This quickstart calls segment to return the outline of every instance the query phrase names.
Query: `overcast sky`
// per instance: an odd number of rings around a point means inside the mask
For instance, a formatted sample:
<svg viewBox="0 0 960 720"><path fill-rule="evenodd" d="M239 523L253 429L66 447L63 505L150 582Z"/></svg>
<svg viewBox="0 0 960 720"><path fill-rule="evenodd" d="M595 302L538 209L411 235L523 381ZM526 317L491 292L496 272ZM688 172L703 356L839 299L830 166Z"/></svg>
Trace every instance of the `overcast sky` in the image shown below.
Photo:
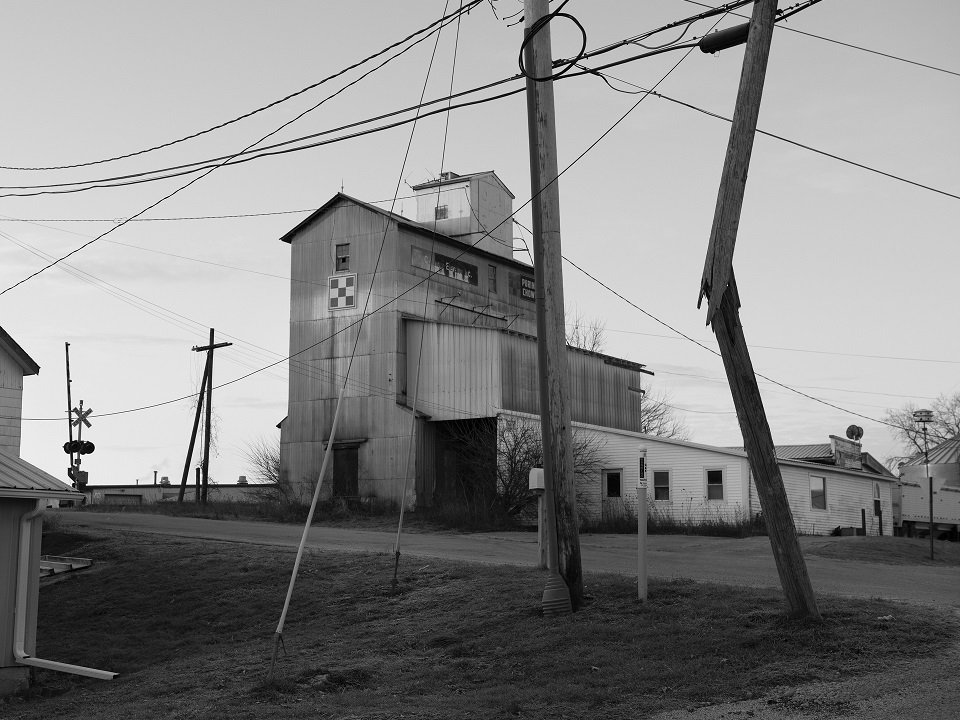
<svg viewBox="0 0 960 720"><path fill-rule="evenodd" d="M210 474L222 483L250 473L242 452L253 440L278 438L275 426L286 415L290 253L280 236L339 190L366 201L397 199L396 211L414 215L410 186L449 170L460 173L494 169L522 204L530 195L525 102L522 94L453 112L424 119L392 130L216 170L119 229L0 297L0 323L41 366L40 375L25 379L22 457L64 478L66 426L65 405L64 342L70 342L74 400L92 408L94 453L83 461L92 483L152 482L153 470L179 480L192 420L190 400L135 410L190 395L198 387L208 327L234 346L216 352L215 382L224 384L275 362L279 364L214 391L220 446ZM854 423L864 428L863 448L881 458L898 453L887 428L871 419L907 402L927 406L936 395L960 390L960 342L955 311L960 263L960 200L761 135L755 145L735 258L745 331L757 372L842 408L835 409L774 385L760 384L776 443L820 443ZM230 2L57 2L8 4L4 10L4 111L0 116L0 166L41 167L85 163L150 148L220 124L317 82L427 25L445 13L440 0L393 2ZM648 96L560 180L563 254L631 302L624 301L569 265L564 266L567 306L606 323L608 353L646 364L655 374L654 387L669 392L697 442L742 445L720 359L653 320L651 315L710 347L716 347L696 301L730 124L663 99ZM774 36L759 126L767 132L953 195L960 195L960 52L955 38L960 6L948 0L826 0L790 19L786 27L872 50L874 54L779 27ZM431 70L432 37L298 120L268 142L309 135L418 103L426 79L428 100L469 88L515 75L522 33L516 0L478 6L442 33ZM186 177L68 194L0 198L0 291L47 264L39 255L60 257L198 177ZM251 118L168 148L119 161L67 170L0 170L5 188L115 177L235 153L263 137L370 69L368 65ZM580 77L556 84L560 167L573 163L641 97L615 91L596 77ZM572 0L564 9L582 22L591 50L699 12L689 1ZM695 50L658 88L666 95L729 118L733 111L743 47L711 57ZM654 85L684 54L678 51L610 69L624 91ZM571 23L556 22L554 57L571 57L581 45ZM259 213L287 213L228 219L184 219ZM649 40L656 45L679 36L675 29ZM703 34L713 21L691 27L691 36ZM516 215L529 228L529 207ZM634 45L610 59L641 51Z"/></svg>

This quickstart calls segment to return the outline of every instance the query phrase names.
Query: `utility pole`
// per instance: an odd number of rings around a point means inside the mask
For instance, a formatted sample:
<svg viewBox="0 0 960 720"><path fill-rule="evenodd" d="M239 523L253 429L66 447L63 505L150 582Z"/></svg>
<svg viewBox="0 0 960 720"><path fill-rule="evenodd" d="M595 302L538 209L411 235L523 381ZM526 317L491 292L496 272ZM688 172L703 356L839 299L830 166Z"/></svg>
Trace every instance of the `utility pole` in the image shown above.
<svg viewBox="0 0 960 720"><path fill-rule="evenodd" d="M195 346L191 349L196 352L207 351L206 394L206 408L204 440L204 453L202 463L202 476L201 499L202 505L207 502L209 472L209 464L211 436L214 350L230 346L233 344L228 342L214 344L214 337L215 332L212 327L209 332L209 345L200 347Z"/></svg>
<svg viewBox="0 0 960 720"><path fill-rule="evenodd" d="M532 207L541 426L544 461L544 494L550 550L549 567L552 574L543 595L544 614L565 614L583 604L583 583L574 482L574 470L565 336L557 159L550 31L547 0L524 0L525 36L523 51L527 98Z"/></svg>
<svg viewBox="0 0 960 720"><path fill-rule="evenodd" d="M717 339L762 508L780 580L793 615L819 619L820 615L798 540L772 438L739 316L740 300L733 271L732 260L759 110L778 0L757 0L754 5L737 98L697 307L706 295L708 302L707 323L711 325Z"/></svg>
<svg viewBox="0 0 960 720"><path fill-rule="evenodd" d="M193 426L182 475L178 498L179 503L183 502L189 473L189 469L194 449L200 418L204 405L204 401L207 385L207 380L210 370L211 355L207 356L199 394ZM199 496L196 501L199 502Z"/></svg>
<svg viewBox="0 0 960 720"><path fill-rule="evenodd" d="M65 341L66 380L67 399L68 436L70 451L70 467L68 471L68 476L73 482L76 488L76 479L74 475L76 471L74 452L73 451L73 426L70 367L69 352L70 343Z"/></svg>

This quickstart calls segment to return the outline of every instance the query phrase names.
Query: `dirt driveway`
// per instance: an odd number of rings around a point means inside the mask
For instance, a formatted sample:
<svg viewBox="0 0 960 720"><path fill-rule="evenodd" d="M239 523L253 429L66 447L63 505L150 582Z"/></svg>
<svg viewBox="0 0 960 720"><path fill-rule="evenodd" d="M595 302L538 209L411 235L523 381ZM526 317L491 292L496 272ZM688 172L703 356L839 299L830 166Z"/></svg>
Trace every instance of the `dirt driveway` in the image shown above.
<svg viewBox="0 0 960 720"><path fill-rule="evenodd" d="M859 597L873 597L922 603L960 610L960 567L891 565L818 557L809 551L826 538L803 537L808 569L816 591ZM780 587L768 539L763 537L742 539L657 535L648 537L648 575L665 578L683 577L703 581L755 587ZM101 528L124 529L163 535L212 539L235 542L296 547L302 532L302 527L263 522L213 520L122 512L108 514L64 511L59 513L65 529ZM497 564L535 565L538 557L536 533L407 533L402 536L401 554ZM584 571L636 574L636 535L583 535L581 541ZM308 538L310 548L385 553L393 553L395 532L314 526Z"/></svg>

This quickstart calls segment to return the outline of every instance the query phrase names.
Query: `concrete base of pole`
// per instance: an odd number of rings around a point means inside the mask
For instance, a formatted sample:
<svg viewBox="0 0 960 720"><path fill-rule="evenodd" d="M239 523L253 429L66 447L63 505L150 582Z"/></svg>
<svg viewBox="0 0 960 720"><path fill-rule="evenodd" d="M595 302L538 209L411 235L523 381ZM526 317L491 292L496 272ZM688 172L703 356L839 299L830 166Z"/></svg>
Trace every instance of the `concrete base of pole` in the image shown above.
<svg viewBox="0 0 960 720"><path fill-rule="evenodd" d="M542 611L545 616L568 615L572 613L572 607L569 588L557 572L551 573L543 592L542 601Z"/></svg>

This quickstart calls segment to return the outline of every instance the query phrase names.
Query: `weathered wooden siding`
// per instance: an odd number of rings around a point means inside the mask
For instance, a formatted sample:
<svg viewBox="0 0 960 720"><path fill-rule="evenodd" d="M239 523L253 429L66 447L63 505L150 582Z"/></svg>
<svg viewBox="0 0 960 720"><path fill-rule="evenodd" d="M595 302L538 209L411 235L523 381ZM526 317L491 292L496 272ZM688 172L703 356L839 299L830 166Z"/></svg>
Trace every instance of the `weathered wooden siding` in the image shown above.
<svg viewBox="0 0 960 720"><path fill-rule="evenodd" d="M21 441L21 426L23 382L23 372L20 366L16 363L4 351L0 350L0 452L5 452L19 456Z"/></svg>
<svg viewBox="0 0 960 720"><path fill-rule="evenodd" d="M892 482L888 479L841 472L830 466L817 466L807 467L781 462L781 472L797 531L802 534L819 535L829 534L837 527L861 527L861 509L866 511L867 535L879 535L880 523L873 510L874 486L879 487L883 520L883 533L892 536ZM812 476L825 478L827 509L816 509L811 506L810 480Z"/></svg>

